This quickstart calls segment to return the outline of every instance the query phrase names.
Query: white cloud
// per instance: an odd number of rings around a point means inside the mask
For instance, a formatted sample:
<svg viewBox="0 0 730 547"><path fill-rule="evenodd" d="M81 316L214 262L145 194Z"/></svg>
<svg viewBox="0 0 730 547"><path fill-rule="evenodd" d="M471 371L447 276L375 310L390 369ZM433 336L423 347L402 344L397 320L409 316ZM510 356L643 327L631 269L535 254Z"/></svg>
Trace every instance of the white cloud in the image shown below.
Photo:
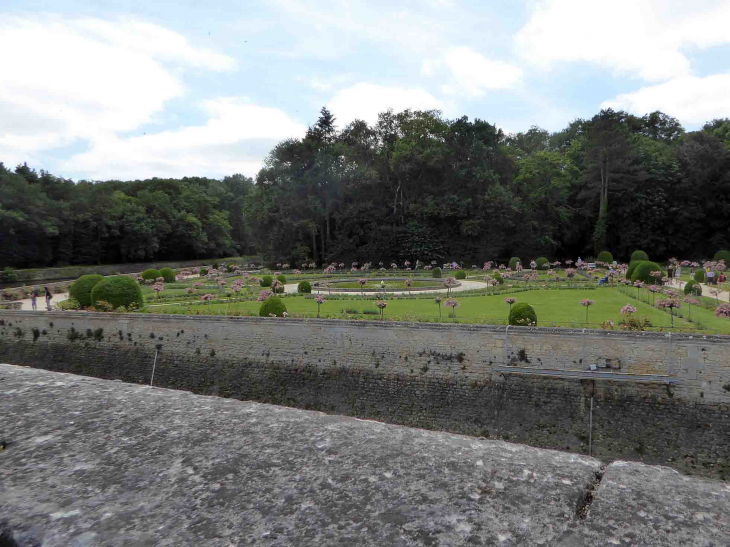
<svg viewBox="0 0 730 547"><path fill-rule="evenodd" d="M693 0L692 2L656 0L538 0L528 22L514 38L524 59L549 69L555 62L580 61L596 63L618 73L637 76L648 81L658 81L688 75L690 71L690 61L683 51L687 47L705 48L730 42L730 0Z"/></svg>
<svg viewBox="0 0 730 547"><path fill-rule="evenodd" d="M441 65L441 61L438 59L425 59L422 64L421 71L422 76L433 77L439 69Z"/></svg>
<svg viewBox="0 0 730 547"><path fill-rule="evenodd" d="M618 95L615 99L603 102L601 108L607 108L622 109L633 113L642 114L659 110L677 118L684 124L696 125L701 124L714 118L727 116L730 111L730 73L702 77L687 76L674 79L658 85L643 87L635 92Z"/></svg>
<svg viewBox="0 0 730 547"><path fill-rule="evenodd" d="M82 141L109 140L116 133L132 130L153 120L154 115L162 110L166 102L184 95L185 87L180 77L183 70L190 67L226 71L235 69L235 61L229 57L189 45L184 37L165 28L134 20L106 21L95 19L64 19L56 17L37 17L30 19L4 17L0 23L0 51L7 52L3 57L3 74L0 78L0 108L3 113L3 124L0 128L0 159L8 164L37 159L41 151Z"/></svg>
<svg viewBox="0 0 730 547"><path fill-rule="evenodd" d="M464 90L468 94L472 96L483 95L485 90L499 90L513 87L521 78L523 72L519 68L503 62L488 59L468 47L455 47L449 49L444 56L444 64L449 67L455 80Z"/></svg>
<svg viewBox="0 0 730 547"><path fill-rule="evenodd" d="M442 66L449 70L453 81L440 87L445 94L453 95L457 94L458 90L472 97L483 96L486 90L494 90L507 89L515 86L520 80L522 76L522 69L504 62L488 59L479 53L468 47L450 47L440 58L423 60L421 74L425 76L435 76Z"/></svg>
<svg viewBox="0 0 730 547"><path fill-rule="evenodd" d="M314 79L312 80L311 80L310 84L312 88L318 91L328 91L332 89L332 84L315 79Z"/></svg>
<svg viewBox="0 0 730 547"><path fill-rule="evenodd" d="M421 110L439 109L442 105L440 101L424 90L419 88L404 88L383 86L366 83L359 83L340 91L336 95L327 105L337 119L338 126L342 127L355 119L361 119L371 124L377 122L378 114L392 108L396 113L406 109Z"/></svg>
<svg viewBox="0 0 730 547"><path fill-rule="evenodd" d="M61 169L81 173L91 179L120 178L145 178L155 176L220 176L233 173L241 173L252 176L260 169L264 157L276 143L286 138L303 136L306 130L305 126L292 120L281 110L257 106L240 97L229 97L203 102L202 107L210 117L206 125L185 127L175 130L123 139L113 136L96 141L89 151L74 156L61 164Z"/></svg>

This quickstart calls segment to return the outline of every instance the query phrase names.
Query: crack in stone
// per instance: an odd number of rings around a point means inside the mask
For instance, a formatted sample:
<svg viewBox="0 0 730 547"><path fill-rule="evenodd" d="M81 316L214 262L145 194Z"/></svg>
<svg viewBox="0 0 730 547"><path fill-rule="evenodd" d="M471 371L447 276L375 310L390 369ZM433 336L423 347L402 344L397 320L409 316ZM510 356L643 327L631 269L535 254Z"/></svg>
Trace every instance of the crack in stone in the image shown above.
<svg viewBox="0 0 730 547"><path fill-rule="evenodd" d="M604 465L594 474L594 479L585 486L579 499L576 510L576 515L579 520L583 521L588 516L590 508L594 500L596 491L602 480L606 470L606 466Z"/></svg>

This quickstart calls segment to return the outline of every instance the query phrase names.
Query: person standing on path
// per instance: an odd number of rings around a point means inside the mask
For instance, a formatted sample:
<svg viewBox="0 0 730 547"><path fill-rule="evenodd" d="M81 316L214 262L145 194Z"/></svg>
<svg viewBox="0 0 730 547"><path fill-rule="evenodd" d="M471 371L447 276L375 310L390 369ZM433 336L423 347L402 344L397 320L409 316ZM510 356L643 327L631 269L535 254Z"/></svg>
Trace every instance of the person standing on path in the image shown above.
<svg viewBox="0 0 730 547"><path fill-rule="evenodd" d="M710 286L715 284L714 281L715 273L711 268L707 268L707 282Z"/></svg>
<svg viewBox="0 0 730 547"><path fill-rule="evenodd" d="M47 311L51 311L51 301L53 297L53 296L48 287L44 287Z"/></svg>
<svg viewBox="0 0 730 547"><path fill-rule="evenodd" d="M32 309L33 311L37 311L37 302L38 290L33 286L30 287L31 297L31 301Z"/></svg>

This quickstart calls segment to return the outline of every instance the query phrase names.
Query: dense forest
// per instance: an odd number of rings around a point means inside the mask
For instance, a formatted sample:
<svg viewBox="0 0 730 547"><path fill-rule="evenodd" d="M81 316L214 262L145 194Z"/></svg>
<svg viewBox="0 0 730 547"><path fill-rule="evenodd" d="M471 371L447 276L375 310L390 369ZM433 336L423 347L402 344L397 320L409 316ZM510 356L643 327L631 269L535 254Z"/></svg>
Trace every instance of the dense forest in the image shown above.
<svg viewBox="0 0 730 547"><path fill-rule="evenodd" d="M510 256L559 258L594 255L606 249L625 260L635 248L646 249L655 260L675 256L701 260L730 245L730 119L713 120L697 132L686 132L677 120L659 111L640 117L608 109L553 134L536 127L524 133L507 135L486 121L463 118L448 121L435 111L384 112L374 126L359 120L339 129L332 114L323 108L316 124L302 138L283 141L272 150L255 180L236 174L220 180L202 178L152 179L141 181L70 181L20 165L13 172L0 164L0 265L19 267L215 257L259 253L269 262L354 262L454 260L471 264Z"/></svg>

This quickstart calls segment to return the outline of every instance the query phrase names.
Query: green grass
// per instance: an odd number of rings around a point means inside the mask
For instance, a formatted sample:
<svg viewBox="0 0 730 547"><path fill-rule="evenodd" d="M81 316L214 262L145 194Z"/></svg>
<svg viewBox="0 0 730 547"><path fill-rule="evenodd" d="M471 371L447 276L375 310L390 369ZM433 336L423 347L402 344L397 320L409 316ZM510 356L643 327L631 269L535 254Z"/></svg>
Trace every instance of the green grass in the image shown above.
<svg viewBox="0 0 730 547"><path fill-rule="evenodd" d="M580 289L568 290L532 290L515 293L518 302L527 302L535 308L538 318L538 326L559 326L571 328L598 328L601 322L610 319L617 325L623 318L620 313L621 307L629 302L637 308L636 316L645 316L650 320L654 329L662 328L669 330L671 319L669 314L632 298L617 288L602 288L593 290ZM505 295L487 296L460 296L457 292L456 299L460 305L456 311L456 321L462 323L505 324L509 308L504 302ZM450 311L442 305L439 320L439 309L433 298L404 298L390 297L384 314L386 319L409 321L453 321L448 316ZM153 313L202 313L257 315L260 304L254 301L232 303L179 305L173 306L147 307L146 311ZM379 320L379 315L361 315L364 310L377 311L375 300L354 297L330 300L321 306L321 318L351 318ZM703 332L712 331L730 334L730 320L715 318L712 311L692 306L692 323L681 317L674 316L674 331L698 331L698 320ZM283 299L291 316L316 317L317 306L313 299L300 296L288 296ZM586 323L586 310L579 302L584 298L595 300L595 304L589 307ZM356 310L358 314L346 313L346 310ZM679 312L685 314L687 310L683 307Z"/></svg>

